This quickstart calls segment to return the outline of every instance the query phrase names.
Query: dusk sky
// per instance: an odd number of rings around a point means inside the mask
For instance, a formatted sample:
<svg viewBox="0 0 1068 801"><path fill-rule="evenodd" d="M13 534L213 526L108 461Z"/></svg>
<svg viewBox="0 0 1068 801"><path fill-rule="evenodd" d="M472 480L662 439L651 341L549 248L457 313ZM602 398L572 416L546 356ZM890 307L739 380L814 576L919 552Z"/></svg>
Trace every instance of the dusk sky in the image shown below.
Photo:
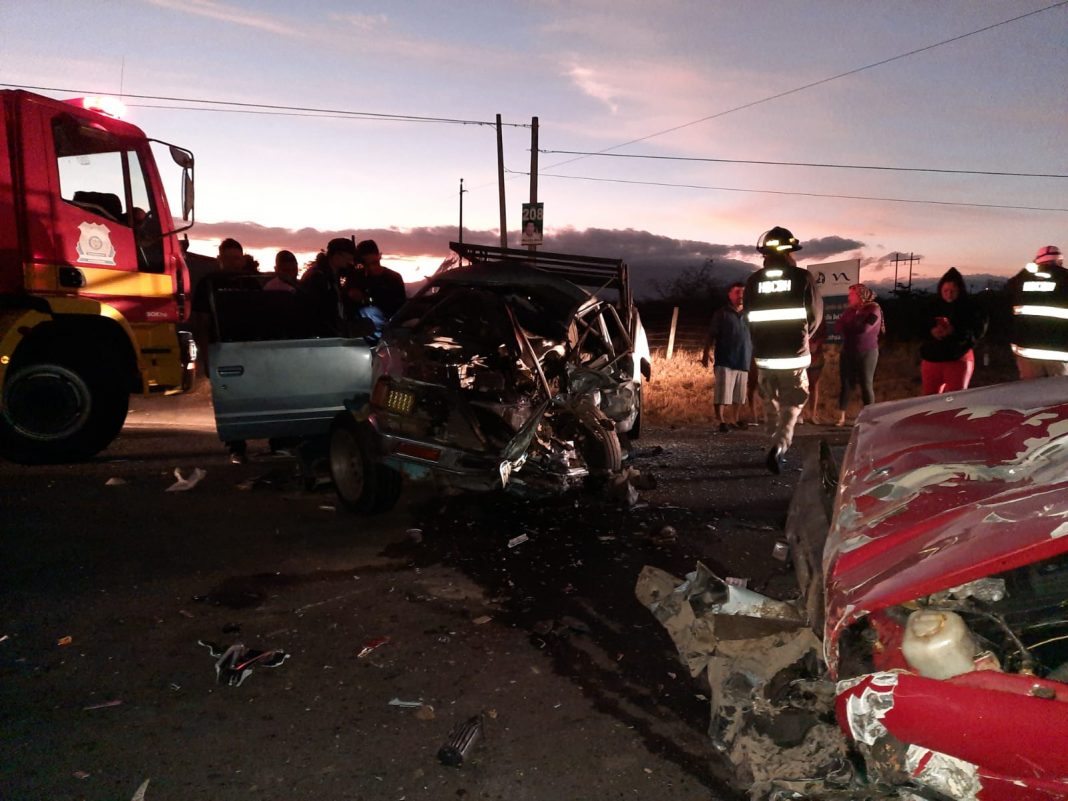
<svg viewBox="0 0 1068 801"><path fill-rule="evenodd" d="M1016 0L757 2L586 0L523 2L252 2L204 0L17 2L0 3L0 83L50 88L42 94L63 98L92 91L127 95L128 119L151 135L189 148L196 154L197 220L192 249L212 255L220 237L235 236L267 266L279 247L308 256L337 234L377 239L390 264L411 280L437 267L457 233L459 180L465 178L465 240L498 244L496 133L491 125L370 119L347 115L207 105L213 101L490 122L503 115L506 169L529 172L530 129L531 116L539 116L541 149L651 156L1049 174L1061 177L1026 177L783 166L541 153L539 198L545 205L546 249L623 257L648 278L711 260L724 269L758 261L752 246L761 232L777 224L790 228L808 247L798 255L822 261L861 256L865 281L893 277L885 259L896 250L920 255L918 275L939 274L952 264L966 273L1013 274L1043 245L1068 241L1068 3ZM530 194L527 174L511 174L506 185L510 243L517 246L521 205ZM184 98L197 102L129 98L129 94ZM928 46L924 51L836 77Z"/></svg>

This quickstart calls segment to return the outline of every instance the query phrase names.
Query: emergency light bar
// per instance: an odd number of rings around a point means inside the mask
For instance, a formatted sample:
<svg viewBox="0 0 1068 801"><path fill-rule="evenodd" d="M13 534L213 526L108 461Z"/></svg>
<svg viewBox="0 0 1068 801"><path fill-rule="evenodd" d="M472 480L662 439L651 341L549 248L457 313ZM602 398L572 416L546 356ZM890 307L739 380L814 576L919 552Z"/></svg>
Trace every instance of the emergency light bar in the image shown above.
<svg viewBox="0 0 1068 801"><path fill-rule="evenodd" d="M96 95L79 98L71 98L64 102L117 119L122 119L126 113L126 105L116 98L109 96Z"/></svg>

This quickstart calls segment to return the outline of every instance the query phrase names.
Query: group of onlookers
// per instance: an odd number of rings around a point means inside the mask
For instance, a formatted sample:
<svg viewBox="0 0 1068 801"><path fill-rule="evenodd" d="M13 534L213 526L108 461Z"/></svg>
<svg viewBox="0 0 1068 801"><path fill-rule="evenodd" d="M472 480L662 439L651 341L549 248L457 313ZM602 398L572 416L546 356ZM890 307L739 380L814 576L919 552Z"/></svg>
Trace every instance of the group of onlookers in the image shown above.
<svg viewBox="0 0 1068 801"><path fill-rule="evenodd" d="M378 337L385 322L406 302L406 289L402 276L382 264L381 253L374 240L368 239L358 243L352 238L334 238L317 256L301 277L297 257L290 250L281 250L276 254L274 275L261 286L260 279L251 277L259 273L258 263L244 252L241 243L229 237L220 243L216 270L197 283L192 302L194 332L203 364L207 365L208 343L217 339L211 301L212 292L257 290L296 293L322 324L323 330L347 337ZM240 463L246 460L246 447L244 441L227 442L233 462Z"/></svg>
<svg viewBox="0 0 1068 801"><path fill-rule="evenodd" d="M745 282L729 286L727 304L713 314L701 361L705 367L715 362L713 409L720 433L749 425L740 418L749 394L751 416L754 384L770 410L775 431L766 461L769 471L779 473L795 427L808 404L810 422L820 422L817 408L827 329L820 295L811 273L797 266L794 254L802 246L789 230L777 226L761 236L757 245L764 265ZM1013 298L1012 346L1021 378L1068 375L1068 277L1059 248L1048 245L1009 283ZM961 272L951 267L941 278L922 325L921 376L924 395L967 389L975 367L974 345L984 334L986 322L969 295ZM863 405L875 402L874 377L879 355L879 339L886 329L883 313L874 292L861 282L849 287L848 306L833 325L841 340L839 411L835 425L844 426L850 401L858 387Z"/></svg>

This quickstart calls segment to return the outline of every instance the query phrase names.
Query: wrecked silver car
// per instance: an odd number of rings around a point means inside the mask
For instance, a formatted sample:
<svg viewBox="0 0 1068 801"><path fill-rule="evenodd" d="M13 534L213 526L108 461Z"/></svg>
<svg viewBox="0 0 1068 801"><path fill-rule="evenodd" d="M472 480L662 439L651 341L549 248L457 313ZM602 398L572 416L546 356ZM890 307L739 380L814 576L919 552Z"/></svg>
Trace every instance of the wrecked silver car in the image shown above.
<svg viewBox="0 0 1068 801"><path fill-rule="evenodd" d="M430 476L444 486L474 490L501 488L559 491L621 469L621 435L638 436L641 425L642 382L651 375L648 343L631 296L626 265L622 260L545 253L452 243L460 260L441 272L391 319L375 352L369 423L374 431L378 463L416 478ZM339 489L345 486L344 468L359 456L351 451L357 441L332 443L331 464Z"/></svg>

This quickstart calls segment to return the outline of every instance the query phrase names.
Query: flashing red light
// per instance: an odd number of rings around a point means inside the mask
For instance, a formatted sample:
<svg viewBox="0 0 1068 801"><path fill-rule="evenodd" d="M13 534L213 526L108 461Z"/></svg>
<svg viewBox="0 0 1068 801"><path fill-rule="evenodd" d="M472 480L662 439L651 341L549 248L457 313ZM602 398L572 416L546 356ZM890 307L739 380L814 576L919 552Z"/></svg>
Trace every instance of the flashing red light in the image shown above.
<svg viewBox="0 0 1068 801"><path fill-rule="evenodd" d="M121 101L114 97L97 95L70 99L67 102L85 109L106 115L115 119L122 119L126 113L126 106Z"/></svg>

